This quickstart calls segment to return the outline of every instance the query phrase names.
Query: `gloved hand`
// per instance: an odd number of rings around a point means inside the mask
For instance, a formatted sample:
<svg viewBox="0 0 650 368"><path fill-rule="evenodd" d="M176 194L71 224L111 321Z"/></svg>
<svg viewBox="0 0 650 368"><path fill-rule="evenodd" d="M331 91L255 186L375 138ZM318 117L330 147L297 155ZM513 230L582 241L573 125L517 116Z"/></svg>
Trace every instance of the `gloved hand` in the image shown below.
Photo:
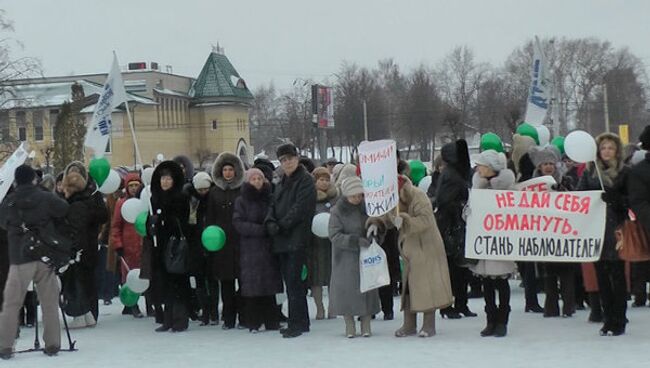
<svg viewBox="0 0 650 368"><path fill-rule="evenodd" d="M278 224L277 223L273 221L270 221L266 223L266 227L267 233L271 236L275 236L280 233L280 228Z"/></svg>
<svg viewBox="0 0 650 368"><path fill-rule="evenodd" d="M378 232L378 230L377 225L373 224L372 224L368 227L366 237L369 238L373 237L373 235L376 239Z"/></svg>
<svg viewBox="0 0 650 368"><path fill-rule="evenodd" d="M124 258L124 250L123 248L119 248L115 250L115 252L120 258Z"/></svg>

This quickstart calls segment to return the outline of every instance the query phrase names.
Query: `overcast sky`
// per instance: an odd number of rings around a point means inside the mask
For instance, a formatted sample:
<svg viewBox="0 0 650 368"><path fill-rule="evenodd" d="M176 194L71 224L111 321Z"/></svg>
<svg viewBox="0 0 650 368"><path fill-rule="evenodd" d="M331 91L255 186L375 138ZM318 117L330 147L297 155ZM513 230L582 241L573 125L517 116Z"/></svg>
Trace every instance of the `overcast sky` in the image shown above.
<svg viewBox="0 0 650 368"><path fill-rule="evenodd" d="M117 52L121 64L134 61L156 61L163 65L172 65L174 73L196 77L214 44L219 42L236 68L252 89L271 80L280 88L288 88L296 77L323 80L336 71L344 60L371 67L380 59L393 57L405 71L422 63L434 65L456 45L467 45L474 49L478 60L500 65L514 48L534 36L596 37L609 40L617 47L627 46L646 63L650 65L650 1L558 0L529 1L519 0L452 1L428 0L335 0L321 1L299 0L128 0L0 0L0 6L15 23L15 38L24 43L24 54L40 58L46 76L107 72L110 66L112 49Z"/></svg>

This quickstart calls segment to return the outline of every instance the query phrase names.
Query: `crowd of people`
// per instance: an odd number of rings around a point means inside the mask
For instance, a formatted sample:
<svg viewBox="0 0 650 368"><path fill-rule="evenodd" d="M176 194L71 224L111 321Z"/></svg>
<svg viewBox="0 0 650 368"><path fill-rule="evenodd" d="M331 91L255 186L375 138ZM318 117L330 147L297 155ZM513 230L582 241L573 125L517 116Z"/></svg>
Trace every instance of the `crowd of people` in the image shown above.
<svg viewBox="0 0 650 368"><path fill-rule="evenodd" d="M96 326L100 300L109 305L130 269L140 269L140 278L150 280L145 296L146 311L136 305L122 309L127 318L154 317L159 332L188 330L189 320L197 320L201 326L221 325L221 329L278 330L284 338L295 338L311 330L307 295L313 298L317 320L343 318L345 337L372 336L371 321L381 312L384 320L394 320L393 296L401 295L402 325L395 332L396 337L435 335L435 313L450 319L478 316L468 308L468 297L483 296L486 324L479 335L506 337L511 305L510 278L518 271L526 291L525 312L542 313L544 317L571 317L577 309L590 308L589 322L602 323L600 334L617 336L625 333L628 298L633 296L633 306L645 306L648 299L646 285L650 280L650 260L629 264L619 258L616 235L631 212L645 231L650 232L650 153L650 126L645 129L637 146L624 147L617 136L608 132L597 137L597 161L579 166L551 145L539 147L530 137L515 135L509 155L489 149L471 157L465 140L445 144L434 163L430 188L426 191L413 184L421 179L404 160L398 162L399 208L380 217L367 216L359 167L331 159L317 167L290 143L276 149L280 166L276 168L270 160L259 157L250 167L233 153L220 153L209 172L196 171L188 157L180 156L155 166L150 182L151 205L144 237L121 214L126 200L140 197L145 187L140 172L126 172L119 192L103 195L83 164L75 161L56 177L44 176L26 164L16 169L14 186L0 207L0 282L4 290L0 318L0 358L11 358L19 326L33 326L37 302L43 309L45 354L54 355L60 350L59 292L63 297L62 309L71 318L70 329ZM514 190L515 183L541 176L553 176L556 191L602 190L598 173L602 173L607 216L602 254L598 262L585 264L517 262L469 259L465 257L465 209L471 189ZM25 224L59 230L74 240L79 258L59 278L42 262L25 256ZM391 283L383 287L360 293L359 252L374 240L386 251ZM219 251L210 251L201 244L203 231L214 224L225 232L225 244ZM312 218L320 213L330 213L328 237L319 237L312 233ZM169 255L180 243L187 245L180 267ZM287 317L275 296L285 291L287 298ZM540 289L546 296L542 307L537 299ZM419 331L416 323L419 312L424 316ZM38 297L27 291L33 281Z"/></svg>

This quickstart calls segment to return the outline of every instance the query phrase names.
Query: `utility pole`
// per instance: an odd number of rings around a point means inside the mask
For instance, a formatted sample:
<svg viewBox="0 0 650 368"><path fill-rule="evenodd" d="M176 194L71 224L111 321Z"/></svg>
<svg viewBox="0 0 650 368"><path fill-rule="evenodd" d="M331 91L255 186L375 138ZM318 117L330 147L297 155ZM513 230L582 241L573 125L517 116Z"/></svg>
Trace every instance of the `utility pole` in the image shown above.
<svg viewBox="0 0 650 368"><path fill-rule="evenodd" d="M608 102L607 86L606 83L603 83L603 94L604 110L605 126L605 130L606 132L610 132L610 123L609 119Z"/></svg>
<svg viewBox="0 0 650 368"><path fill-rule="evenodd" d="M364 129L364 140L368 141L368 131L367 112L367 105L365 100L363 100L363 111Z"/></svg>

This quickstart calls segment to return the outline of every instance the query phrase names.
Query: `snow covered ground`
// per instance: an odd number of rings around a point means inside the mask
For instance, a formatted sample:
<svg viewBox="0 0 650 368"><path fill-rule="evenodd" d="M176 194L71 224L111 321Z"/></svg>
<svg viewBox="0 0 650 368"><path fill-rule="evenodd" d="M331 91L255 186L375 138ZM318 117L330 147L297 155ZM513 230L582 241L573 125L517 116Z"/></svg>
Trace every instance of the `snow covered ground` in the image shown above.
<svg viewBox="0 0 650 368"><path fill-rule="evenodd" d="M71 353L61 352L57 358L50 358L40 353L17 354L14 359L0 364L9 367L84 367L158 367L310 367L464 367L617 367L646 366L650 360L647 350L650 345L650 308L628 308L628 333L621 337L598 337L599 325L587 323L588 310L577 312L574 317L545 319L540 314L524 313L523 289L516 286L518 282L512 281L512 311L508 336L504 338L480 337L479 332L484 326L483 299L470 299L470 307L480 317L457 320L443 320L437 315L437 335L431 338L394 338L393 333L401 324L401 315L397 312L395 321L383 321L381 313L372 324L373 337L348 339L343 336L344 323L341 318L335 320L313 321L311 332L295 339L283 339L278 332L264 332L254 335L245 330L222 331L221 326L200 327L197 322L192 322L188 331L181 333L156 333L152 330L156 327L151 317L139 320L120 315L121 306L116 298L111 306L100 306L100 320L97 328L71 331L80 351ZM33 329L24 329L17 345L18 349L30 348L33 343ZM312 317L315 313L311 298L309 300ZM67 339L62 335L63 346L67 347ZM396 298L396 311L400 301Z"/></svg>

